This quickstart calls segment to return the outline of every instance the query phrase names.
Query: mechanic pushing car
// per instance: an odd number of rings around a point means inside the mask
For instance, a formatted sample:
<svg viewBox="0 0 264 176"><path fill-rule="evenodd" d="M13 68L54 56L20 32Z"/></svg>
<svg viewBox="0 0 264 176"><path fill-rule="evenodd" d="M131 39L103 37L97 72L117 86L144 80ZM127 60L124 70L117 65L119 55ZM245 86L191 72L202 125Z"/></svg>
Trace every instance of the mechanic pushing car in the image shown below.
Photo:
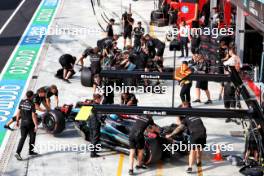
<svg viewBox="0 0 264 176"><path fill-rule="evenodd" d="M28 134L29 134L30 139L29 142L29 155L36 155L39 153L34 152L34 147L36 135L36 132L38 128L37 119L36 113L35 106L32 100L33 100L34 95L33 91L27 91L26 95L26 99L25 99L20 102L18 110L16 114L16 122L17 120L16 126L19 127L19 120L21 119L20 129L21 131L21 136L16 152L15 156L19 161L23 160L20 154L22 150L24 143Z"/></svg>
<svg viewBox="0 0 264 176"><path fill-rule="evenodd" d="M93 144L93 149L91 151L90 157L93 158L95 158L101 156L97 154L97 149L98 151L97 145L99 144L100 138L101 119L102 116L98 114L93 114L88 118L90 118L89 122L90 130L90 139L92 146ZM99 94L94 94L93 97L93 101L92 99L91 104L102 104L102 96Z"/></svg>
<svg viewBox="0 0 264 176"><path fill-rule="evenodd" d="M74 65L76 61L76 57L73 56L69 54L63 54L59 59L59 63L60 63L63 69L63 80L68 83L72 83L69 80L69 79L74 73Z"/></svg>
<svg viewBox="0 0 264 176"><path fill-rule="evenodd" d="M50 110L50 106L48 105L47 100L48 99L52 96L53 93L51 93L56 91L54 90L52 90L51 91L49 94L46 89L44 88L46 87L42 87L38 89L36 94L33 95L33 100L32 100L35 106L35 109L41 112L49 111ZM4 128L12 131L13 130L10 126L12 123L16 121L16 116L12 117L4 126ZM39 105L43 104L44 108L43 108ZM52 89L55 89L55 87L51 86L52 87L54 88Z"/></svg>
<svg viewBox="0 0 264 176"><path fill-rule="evenodd" d="M59 100L58 93L59 95L58 89L56 85L53 85L49 86L45 86L44 88L46 91L46 97L45 95L47 107L49 107L50 110L51 108L51 101L50 99L53 95L55 98L55 107L58 107L59 105Z"/></svg>
<svg viewBox="0 0 264 176"><path fill-rule="evenodd" d="M138 116L138 120L137 118L136 121L133 125L129 134L129 145L130 147L129 162L130 167L129 171L129 175L133 175L134 174L133 170L134 162L134 158L137 151L138 166L137 164L136 169L147 169L143 162L142 164L144 148L145 143L144 132L150 124L151 125L156 126L153 121L152 116L148 115L144 116L143 114L142 116Z"/></svg>
<svg viewBox="0 0 264 176"><path fill-rule="evenodd" d="M176 121L177 127L174 131L164 137L170 139L175 135L181 133L187 129L188 134L190 135L190 139L189 143L191 147L191 149L189 155L189 165L186 172L191 174L192 170L192 167L196 159L196 164L198 167L201 166L202 156L202 148L204 148L205 147L207 135L206 134L206 129L200 117L183 116L177 117ZM183 103L182 108L190 108L188 103Z"/></svg>

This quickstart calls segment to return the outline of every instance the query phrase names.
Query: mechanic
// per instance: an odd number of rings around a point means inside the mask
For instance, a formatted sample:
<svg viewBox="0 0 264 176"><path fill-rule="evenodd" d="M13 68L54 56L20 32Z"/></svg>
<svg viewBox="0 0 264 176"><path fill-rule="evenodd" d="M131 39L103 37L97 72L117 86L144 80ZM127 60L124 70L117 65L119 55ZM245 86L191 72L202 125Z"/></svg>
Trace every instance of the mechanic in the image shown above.
<svg viewBox="0 0 264 176"><path fill-rule="evenodd" d="M38 111L43 112L49 111L50 109L46 102L46 97L47 93L45 88L43 87L38 89L36 94L34 94L33 99L34 100L32 100L35 105L35 109ZM43 104L44 108L41 107L41 104Z"/></svg>
<svg viewBox="0 0 264 176"><path fill-rule="evenodd" d="M143 35L144 35L145 31L145 30L142 26L141 22L139 21L137 24L138 26L134 28L133 33L134 31L134 46L132 47L137 48L141 46L141 42L140 40Z"/></svg>
<svg viewBox="0 0 264 176"><path fill-rule="evenodd" d="M127 45L126 43L127 37L129 40L129 45L131 45L131 41L133 28L134 20L132 17L132 13L128 13L126 12L122 15L123 31L124 45L124 49L125 49Z"/></svg>
<svg viewBox="0 0 264 176"><path fill-rule="evenodd" d="M190 141L191 149L189 155L189 165L186 171L187 173L191 173L192 171L192 167L196 159L196 164L197 166L201 166L202 158L202 149L205 147L207 135L206 133L206 129L200 117L180 116L180 125L170 134L166 135L166 138L171 138L173 135L178 134L186 129L187 129L188 133L190 136ZM182 108L190 108L189 104L184 102Z"/></svg>
<svg viewBox="0 0 264 176"><path fill-rule="evenodd" d="M188 106L191 106L191 99L190 92L192 84L192 81L191 81L187 79L183 79L187 76L192 72L189 67L187 61L183 61L181 66L180 75L185 77L181 78L180 79L180 86L182 87L180 92L180 96L182 103L186 103L190 105Z"/></svg>
<svg viewBox="0 0 264 176"><path fill-rule="evenodd" d="M99 144L100 138L101 119L102 116L97 114L93 114L89 116L90 135L90 139L92 146L93 144L93 149L91 150L90 157L93 158L94 158L101 156L97 154L97 150L96 145ZM92 99L91 104L102 104L102 96L99 94L94 94L93 97L93 101Z"/></svg>
<svg viewBox="0 0 264 176"><path fill-rule="evenodd" d="M129 175L133 175L134 174L133 170L134 162L134 158L137 151L137 156L138 164L136 167L136 169L147 169L147 168L142 161L143 160L144 144L145 146L144 132L150 124L156 126L151 116L149 115L141 115L143 116L138 116L138 118L132 127L129 136L129 144L130 148L129 161L130 168L129 171Z"/></svg>
<svg viewBox="0 0 264 176"><path fill-rule="evenodd" d="M135 94L129 92L125 92L121 94L121 103L122 105L133 106L137 106L138 101L135 95Z"/></svg>
<svg viewBox="0 0 264 176"><path fill-rule="evenodd" d="M59 100L58 93L59 95L58 89L56 85L52 85L50 86L45 86L44 88L46 91L46 100L47 108L48 106L50 110L51 108L51 101L50 99L53 95L55 98L55 106L58 107L59 105Z"/></svg>
<svg viewBox="0 0 264 176"><path fill-rule="evenodd" d="M100 51L102 55L103 49L107 48L105 47L109 45L109 43L113 44L112 43L117 41L119 37L118 35L114 35L113 37L106 37L97 41L97 46L99 50L99 53Z"/></svg>
<svg viewBox="0 0 264 176"><path fill-rule="evenodd" d="M76 59L77 58L69 54L65 54L63 55L59 58L59 62L61 65L63 69L63 80L68 83L72 83L69 80L69 79L74 73L74 66Z"/></svg>
<svg viewBox="0 0 264 176"><path fill-rule="evenodd" d="M251 154L253 154L254 160L258 162L259 160L259 155L258 142L263 142L261 141L257 141L260 140L256 137L261 133L261 126L256 124L252 122L251 123L248 130L246 134L245 152L244 160L246 164L247 163L249 158Z"/></svg>
<svg viewBox="0 0 264 176"><path fill-rule="evenodd" d="M188 43L191 39L190 35L190 31L189 31L190 29L188 25L187 25L185 20L183 21L182 22L180 26L179 32L181 45L181 53L182 53L180 57L184 57L188 57ZM185 49L185 53L186 55L184 56L184 51Z"/></svg>
<svg viewBox="0 0 264 176"><path fill-rule="evenodd" d="M38 89L36 94L33 95L33 100L32 100L35 105L35 109L41 112L49 111L50 109L50 105L49 107L46 101L47 93L45 88L43 87L39 89ZM12 117L4 126L4 128L9 130L13 131L13 130L10 126L12 123L16 121L16 116ZM43 104L45 108L45 109L39 106L42 104Z"/></svg>
<svg viewBox="0 0 264 176"><path fill-rule="evenodd" d="M90 57L90 64L92 75L99 73L100 73L101 66L100 62L100 58L99 49L98 47L92 48L93 47L90 47L86 48L82 54L82 55L78 61L77 60L77 65L80 61L81 65L81 67L80 71L82 71L84 64L84 59L88 57L89 55Z"/></svg>
<svg viewBox="0 0 264 176"><path fill-rule="evenodd" d="M109 22L106 29L107 37L111 37L111 39L114 35L113 28L113 24L114 26L115 21L112 17L109 21Z"/></svg>
<svg viewBox="0 0 264 176"><path fill-rule="evenodd" d="M227 60L228 60L229 57L228 50L227 42L225 40L221 40L220 43L219 57L218 64L218 73L220 74L224 74L224 67L223 62ZM224 82L221 82L221 87L219 95L219 100L220 102L223 98L224 86Z"/></svg>
<svg viewBox="0 0 264 176"><path fill-rule="evenodd" d="M165 43L160 41L160 40L156 38L153 38L148 34L145 35L146 42L146 46L148 49L149 57L155 59L153 59L155 67L157 68L159 72L162 72L163 70L163 56L165 48Z"/></svg>
<svg viewBox="0 0 264 176"><path fill-rule="evenodd" d="M16 114L16 122L17 120L16 126L19 127L20 124L21 135L18 146L16 152L15 156L19 161L23 160L20 154L22 150L24 143L28 134L29 134L30 139L29 140L29 155L38 155L38 153L34 152L34 149L36 134L38 128L36 112L34 104L32 101L34 93L32 92L34 91L27 91L26 95L26 99L25 99L20 102L18 110ZM21 124L18 123L21 118Z"/></svg>
<svg viewBox="0 0 264 176"><path fill-rule="evenodd" d="M229 109L232 108L236 108L236 91L237 91L234 86L231 82L225 82L224 91L224 104L225 108ZM231 56L231 57L223 63L225 67L226 66L235 68L239 73L240 69L240 58L235 53L235 48L234 47L230 48L229 49L229 56ZM229 118L225 121L227 122L230 122L231 118ZM228 71L225 72L228 74Z"/></svg>
<svg viewBox="0 0 264 176"><path fill-rule="evenodd" d="M208 89L208 81L200 80L199 79L196 83L196 100L192 101L195 103L201 103L200 96L201 92L201 88L205 92L208 99L204 104L212 104L212 101L210 97L210 93ZM209 73L209 63L204 58L201 54L196 54L192 57L197 57L197 59L193 59L197 61L195 63L196 71L197 73L201 73L205 74Z"/></svg>

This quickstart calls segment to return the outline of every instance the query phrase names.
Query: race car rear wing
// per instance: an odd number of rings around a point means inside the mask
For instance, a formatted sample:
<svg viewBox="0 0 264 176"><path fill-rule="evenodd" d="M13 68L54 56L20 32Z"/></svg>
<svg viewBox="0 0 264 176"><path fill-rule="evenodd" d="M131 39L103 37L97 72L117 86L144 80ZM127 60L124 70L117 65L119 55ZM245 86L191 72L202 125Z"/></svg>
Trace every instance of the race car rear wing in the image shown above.
<svg viewBox="0 0 264 176"><path fill-rule="evenodd" d="M197 108L174 108L160 107L138 106L130 106L110 105L93 105L93 112L99 114L116 114L137 115L144 115L165 116L179 116L183 115L194 116L204 117L217 118L249 118L252 113L250 110L233 110L219 109Z"/></svg>
<svg viewBox="0 0 264 176"><path fill-rule="evenodd" d="M127 78L147 79L156 79L169 80L173 80L174 78L174 72L161 72L163 73L157 72L150 72L138 71L134 71L114 70L102 70L100 74L101 77L114 78L120 78L118 79ZM193 73L187 78L190 80L198 80L211 81L220 82L227 81L231 81L230 75L222 74L207 74Z"/></svg>

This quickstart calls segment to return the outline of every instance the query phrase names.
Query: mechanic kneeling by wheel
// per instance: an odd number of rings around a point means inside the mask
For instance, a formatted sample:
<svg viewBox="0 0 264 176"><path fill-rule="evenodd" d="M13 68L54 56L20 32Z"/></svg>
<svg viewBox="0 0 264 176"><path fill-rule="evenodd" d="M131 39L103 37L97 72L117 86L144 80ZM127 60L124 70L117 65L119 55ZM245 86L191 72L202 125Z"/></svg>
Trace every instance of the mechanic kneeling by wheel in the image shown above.
<svg viewBox="0 0 264 176"><path fill-rule="evenodd" d="M130 149L129 162L130 164L129 175L133 175L134 156L135 156L137 149L138 166L137 164L136 169L146 169L147 167L142 163L144 150L145 140L144 136L144 132L150 124L151 125L155 125L153 120L151 116L149 115L144 116L142 115L143 116L138 116L138 118L132 127L129 136L129 143Z"/></svg>
<svg viewBox="0 0 264 176"><path fill-rule="evenodd" d="M29 134L30 138L29 143L29 155L36 155L39 153L34 152L34 148L35 142L36 132L38 127L35 106L32 100L33 98L34 93L31 91L27 91L26 95L26 99L21 101L16 115L16 119L17 123L16 126L19 127L19 120L21 119L20 129L21 131L21 136L16 152L15 156L20 162L22 159L22 157L20 155L21 152L25 141L28 134Z"/></svg>
<svg viewBox="0 0 264 176"><path fill-rule="evenodd" d="M99 155L97 153L98 148L96 147L99 143L100 139L100 135L101 121L101 115L96 114L92 114L89 119L90 133L90 139L92 146L93 144L93 149L91 151L90 157L93 158L99 157ZM99 94L94 94L93 97L93 102L92 100L91 104L102 104L102 96Z"/></svg>
<svg viewBox="0 0 264 176"><path fill-rule="evenodd" d="M76 61L76 57L73 56L69 54L65 54L63 55L59 58L59 62L61 65L63 69L63 80L68 83L72 83L69 80L70 77L75 73L73 67L74 69L74 65Z"/></svg>

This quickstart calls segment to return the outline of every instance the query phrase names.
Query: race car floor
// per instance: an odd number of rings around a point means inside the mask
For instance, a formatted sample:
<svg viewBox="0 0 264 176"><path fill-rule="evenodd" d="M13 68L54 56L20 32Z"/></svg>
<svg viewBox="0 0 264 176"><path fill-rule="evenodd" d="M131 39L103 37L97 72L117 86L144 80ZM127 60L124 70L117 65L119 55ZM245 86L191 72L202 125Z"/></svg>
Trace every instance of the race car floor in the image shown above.
<svg viewBox="0 0 264 176"><path fill-rule="evenodd" d="M115 19L120 22L121 10L123 11L129 7L129 0L122 0L123 7L121 8L120 1L112 0L101 0L99 8L97 1L94 1L95 14L94 15L90 0L79 0L78 3L74 0L61 0L60 5L51 28L62 27L66 27L70 28L79 27L87 29L86 35L49 35L41 53L39 61L30 84L29 89L35 90L42 86L56 84L59 89L60 105L67 104L73 104L80 100L84 100L92 97L92 89L81 86L79 72L73 77L71 85L55 78L54 75L59 66L58 59L62 54L69 53L75 56L79 57L83 51L87 46L95 46L97 40L103 36L99 24L105 27L106 25L102 16ZM105 150L101 153L101 157L95 159L91 159L88 152L84 152L81 147L85 145L89 145L80 135L73 125L68 122L66 130L63 133L56 137L46 133L43 129L39 129L37 134L36 145L40 154L38 157L28 157L27 152L28 147L26 142L22 155L24 161L17 161L14 156L15 151L20 135L18 130L12 131L8 146L9 148L5 154L5 161L2 173L7 176L52 176L54 175L77 176L89 175L94 176L115 176L128 175L128 156L113 151ZM222 154L226 154L242 155L244 147L244 137L231 137L230 131L241 131L242 127L232 123L225 124L224 119L215 119L203 118L207 131L208 136L207 140L208 144L232 144L233 150L229 152L222 151ZM187 167L187 156L178 156L158 163L151 166L146 170L135 171L136 175L153 176L153 175L164 176L182 176L187 175L185 171ZM239 168L226 161L216 162L212 160L214 156L211 152L206 152L203 160L202 167L198 168L194 167L194 173L189 175L220 176L236 176L240 175L238 172ZM160 28L148 26L150 13L154 6L153 1L149 0L142 1L131 1L132 5L132 13L136 21L141 20L147 31L153 35L163 40L165 39L165 32L168 28L164 27ZM136 95L139 100L139 105L152 106L171 106L172 81L166 81L161 84L168 87L166 94L138 94ZM194 107L202 107L223 108L223 102L218 100L220 88L219 83L210 82L209 87L213 101L213 105L193 104ZM174 117L154 117L155 122L161 126L174 123ZM169 51L167 46L164 57L166 66L172 66L173 60L173 53ZM176 86L175 102L176 106L180 104L180 100L179 95L180 87ZM64 145L68 146L66 150L58 150L53 146ZM194 83L191 92L193 101L195 98L195 85ZM120 100L120 94L116 94L114 100L118 103ZM203 91L200 99L204 102L207 100ZM118 45L122 48L122 38L120 38ZM121 30L117 25L115 31ZM177 59L177 65L180 63L181 59ZM177 57L181 54L177 52ZM76 67L76 72L79 68L80 67ZM241 106L245 107L244 102ZM85 65L89 65L88 61Z"/></svg>

